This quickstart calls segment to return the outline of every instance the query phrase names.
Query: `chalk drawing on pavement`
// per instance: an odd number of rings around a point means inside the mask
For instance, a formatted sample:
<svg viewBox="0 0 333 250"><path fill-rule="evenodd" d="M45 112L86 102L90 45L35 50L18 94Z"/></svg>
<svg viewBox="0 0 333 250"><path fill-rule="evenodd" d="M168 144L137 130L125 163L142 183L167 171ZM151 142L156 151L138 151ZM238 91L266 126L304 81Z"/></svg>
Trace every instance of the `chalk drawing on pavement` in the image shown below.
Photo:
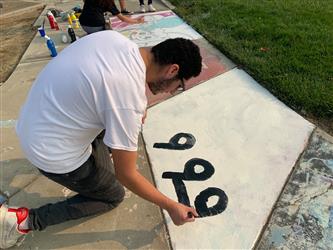
<svg viewBox="0 0 333 250"><path fill-rule="evenodd" d="M156 44L169 38L173 38L180 37L192 40L199 39L203 37L171 11L165 11L152 14L145 14L145 23L141 24L129 25L125 23L120 21L118 18L114 17L111 19L113 29L121 33L130 39L141 47L147 47L156 45Z"/></svg>

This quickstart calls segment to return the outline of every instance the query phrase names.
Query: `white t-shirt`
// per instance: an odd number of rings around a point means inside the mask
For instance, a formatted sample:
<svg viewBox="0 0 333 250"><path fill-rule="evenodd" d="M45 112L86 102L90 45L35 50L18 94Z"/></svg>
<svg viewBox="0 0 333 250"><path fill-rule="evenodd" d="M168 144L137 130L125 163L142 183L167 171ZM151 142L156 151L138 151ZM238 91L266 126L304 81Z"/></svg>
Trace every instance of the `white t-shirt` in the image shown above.
<svg viewBox="0 0 333 250"><path fill-rule="evenodd" d="M102 31L83 37L63 50L59 55L51 60L38 76L31 89L26 102L22 108L16 129L23 150L30 161L39 168L49 173L67 173L76 169L88 159L91 153L91 143L100 132L105 129L104 143L112 148L132 151L136 151L141 122L147 103L145 92L145 79L146 67L140 54L138 46L117 32L111 31Z"/></svg>

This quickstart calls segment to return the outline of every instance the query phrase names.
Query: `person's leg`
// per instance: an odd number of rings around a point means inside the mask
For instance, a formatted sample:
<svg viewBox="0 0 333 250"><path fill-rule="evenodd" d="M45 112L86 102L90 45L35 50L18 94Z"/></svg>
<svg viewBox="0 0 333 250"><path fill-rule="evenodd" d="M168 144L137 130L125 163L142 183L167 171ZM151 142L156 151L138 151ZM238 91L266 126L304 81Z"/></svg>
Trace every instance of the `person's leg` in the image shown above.
<svg viewBox="0 0 333 250"><path fill-rule="evenodd" d="M69 199L52 204L47 204L36 209L29 209L22 207L18 208L8 207L6 203L0 204L0 248L8 248L22 241L27 233L32 230L44 230L47 226L61 223L66 221L80 218L105 212L114 208L123 200L125 192L123 186L116 180L108 148L102 141L102 136L98 136L93 143L93 153L87 161L79 168L67 174L52 174L41 171L45 176L64 186L79 193Z"/></svg>
<svg viewBox="0 0 333 250"><path fill-rule="evenodd" d="M93 152L89 159L79 168L67 174L52 174L41 171L41 173L58 183L67 187L79 193L79 194L72 197L66 200L52 204L48 204L36 209L29 209L22 207L18 208L8 207L6 203L0 204L0 248L8 248L22 241L27 233L32 230L44 230L47 226L104 212L112 209L118 205L123 199L125 194L123 186L116 180L108 148L103 142L103 132L92 142Z"/></svg>
<svg viewBox="0 0 333 250"><path fill-rule="evenodd" d="M125 4L125 0L119 0L119 3L121 11L125 9L126 9Z"/></svg>
<svg viewBox="0 0 333 250"><path fill-rule="evenodd" d="M148 8L149 12L155 12L156 10L152 4L152 0L148 0Z"/></svg>
<svg viewBox="0 0 333 250"><path fill-rule="evenodd" d="M139 11L142 13L145 13L146 10L145 9L144 0L139 0L140 7Z"/></svg>
<svg viewBox="0 0 333 250"><path fill-rule="evenodd" d="M29 225L32 230L44 230L47 226L61 223L67 221L97 214L108 211L116 207L124 199L124 187L115 179L114 171L108 149L100 138L96 138L93 143L93 154L80 168L70 173L61 175L48 173L41 171L45 176L58 183L78 193L78 194L66 200L52 204L47 204L36 209L29 210Z"/></svg>
<svg viewBox="0 0 333 250"><path fill-rule="evenodd" d="M0 248L9 248L22 241L27 233L32 230L42 230L48 226L75 219L104 212L109 210L115 207L123 200L125 192L121 184L116 180L108 148L103 142L103 132L92 142L93 152L89 159L79 168L67 174L52 174L41 171L47 177L79 193L69 199L52 204L48 204L36 209L28 209L24 207L15 208L9 206L5 203L0 204Z"/></svg>
<svg viewBox="0 0 333 250"><path fill-rule="evenodd" d="M132 12L127 10L125 0L119 0L119 2L121 13L125 15L130 15L135 13Z"/></svg>

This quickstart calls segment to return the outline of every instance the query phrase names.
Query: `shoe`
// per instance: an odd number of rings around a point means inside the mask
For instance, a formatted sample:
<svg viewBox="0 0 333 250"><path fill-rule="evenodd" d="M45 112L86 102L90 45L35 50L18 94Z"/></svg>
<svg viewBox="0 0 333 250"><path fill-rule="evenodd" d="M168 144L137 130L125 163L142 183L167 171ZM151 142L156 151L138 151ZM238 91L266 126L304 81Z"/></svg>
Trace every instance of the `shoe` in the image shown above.
<svg viewBox="0 0 333 250"><path fill-rule="evenodd" d="M131 11L129 11L126 9L125 9L121 11L121 14L126 15L131 15L135 13Z"/></svg>
<svg viewBox="0 0 333 250"><path fill-rule="evenodd" d="M30 230L19 229L19 225L26 219L29 214L29 210L23 207L17 208L9 208L5 203L0 206L0 248L5 249L11 247L15 245L20 245L23 241L26 235Z"/></svg>
<svg viewBox="0 0 333 250"><path fill-rule="evenodd" d="M145 7L144 5L140 5L140 11L141 13L145 13L146 12Z"/></svg>
<svg viewBox="0 0 333 250"><path fill-rule="evenodd" d="M155 12L156 10L151 3L150 5L149 3L148 8L149 12Z"/></svg>

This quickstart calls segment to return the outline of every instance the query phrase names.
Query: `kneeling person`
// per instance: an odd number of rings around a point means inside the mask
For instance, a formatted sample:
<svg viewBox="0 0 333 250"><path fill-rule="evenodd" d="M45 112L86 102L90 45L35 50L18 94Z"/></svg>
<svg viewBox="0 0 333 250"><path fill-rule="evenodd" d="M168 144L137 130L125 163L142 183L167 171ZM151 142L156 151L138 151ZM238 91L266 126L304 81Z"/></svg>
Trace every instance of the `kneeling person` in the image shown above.
<svg viewBox="0 0 333 250"><path fill-rule="evenodd" d="M134 43L115 31L102 31L82 38L65 49L55 58L50 61L38 76L32 87L20 114L16 129L22 149L30 162L46 177L76 192L76 195L63 201L44 205L38 208L10 208L4 203L0 208L0 234L0 247L5 248L15 245L24 235L33 230L43 230L48 226L108 211L116 207L124 198L124 186L143 198L154 203L167 211L176 225L194 221L194 217L189 218L188 213L197 214L194 208L188 207L169 198L160 192L136 170L138 136L147 105L146 86L155 94L162 93L173 93L187 80L199 74L201 70L201 58L199 48L190 40L179 38L167 40L151 48L140 48ZM112 151L114 169L109 155L108 146Z"/></svg>

